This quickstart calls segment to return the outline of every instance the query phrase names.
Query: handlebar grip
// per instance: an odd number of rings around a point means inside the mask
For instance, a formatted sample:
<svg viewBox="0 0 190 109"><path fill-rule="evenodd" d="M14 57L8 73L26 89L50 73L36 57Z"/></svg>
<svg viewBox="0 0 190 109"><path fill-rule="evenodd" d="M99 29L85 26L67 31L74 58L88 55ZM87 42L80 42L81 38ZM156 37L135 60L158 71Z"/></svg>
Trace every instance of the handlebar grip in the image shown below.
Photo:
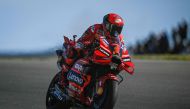
<svg viewBox="0 0 190 109"><path fill-rule="evenodd" d="M62 56L63 52L63 51L59 49L60 50L56 50L56 55L58 56Z"/></svg>

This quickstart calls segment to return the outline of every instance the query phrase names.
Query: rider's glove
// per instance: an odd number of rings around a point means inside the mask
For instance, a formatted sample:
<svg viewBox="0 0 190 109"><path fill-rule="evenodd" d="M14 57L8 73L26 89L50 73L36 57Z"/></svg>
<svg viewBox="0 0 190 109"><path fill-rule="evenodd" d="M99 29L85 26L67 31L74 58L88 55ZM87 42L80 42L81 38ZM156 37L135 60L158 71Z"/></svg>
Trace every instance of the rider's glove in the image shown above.
<svg viewBox="0 0 190 109"><path fill-rule="evenodd" d="M116 70L121 63L121 57L117 55L113 55L111 61L113 62L110 63L111 69L112 70Z"/></svg>
<svg viewBox="0 0 190 109"><path fill-rule="evenodd" d="M120 65L121 63L121 57L117 55L113 55L111 61L116 64Z"/></svg>

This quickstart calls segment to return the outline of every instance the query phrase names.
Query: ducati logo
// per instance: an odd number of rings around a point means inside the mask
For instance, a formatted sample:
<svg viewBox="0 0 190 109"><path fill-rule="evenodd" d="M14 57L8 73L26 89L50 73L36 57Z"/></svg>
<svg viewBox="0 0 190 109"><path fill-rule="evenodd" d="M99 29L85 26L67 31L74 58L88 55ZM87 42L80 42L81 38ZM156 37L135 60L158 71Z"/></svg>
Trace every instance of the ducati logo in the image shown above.
<svg viewBox="0 0 190 109"><path fill-rule="evenodd" d="M98 49L103 53L108 56L110 56L110 54L106 52L106 51L101 48Z"/></svg>

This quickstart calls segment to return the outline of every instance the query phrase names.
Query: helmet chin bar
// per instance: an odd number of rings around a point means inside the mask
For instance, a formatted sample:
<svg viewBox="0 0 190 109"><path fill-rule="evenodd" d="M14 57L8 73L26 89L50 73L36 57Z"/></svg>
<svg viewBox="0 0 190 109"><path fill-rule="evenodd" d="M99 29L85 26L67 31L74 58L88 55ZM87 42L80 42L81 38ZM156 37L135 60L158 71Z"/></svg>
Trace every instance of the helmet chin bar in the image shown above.
<svg viewBox="0 0 190 109"><path fill-rule="evenodd" d="M114 33L114 37L118 37L119 35L119 34L116 30Z"/></svg>

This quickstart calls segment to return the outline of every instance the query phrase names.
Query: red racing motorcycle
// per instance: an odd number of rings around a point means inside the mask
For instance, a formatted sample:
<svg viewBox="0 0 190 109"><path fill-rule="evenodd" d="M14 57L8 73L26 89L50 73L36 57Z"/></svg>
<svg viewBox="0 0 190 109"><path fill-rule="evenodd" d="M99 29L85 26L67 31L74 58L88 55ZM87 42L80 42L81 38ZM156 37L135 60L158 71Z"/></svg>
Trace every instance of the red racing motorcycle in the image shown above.
<svg viewBox="0 0 190 109"><path fill-rule="evenodd" d="M113 109L115 103L117 98L118 86L123 80L122 75L121 77L120 72L127 72L132 75L134 71L134 64L131 62L128 54L124 47L120 47L121 55L120 57L113 55L114 45L110 45L103 36L99 36L99 40L97 41L95 49L90 53L90 58L80 58L76 61L72 67L67 73L67 80L68 84L63 87L59 85L59 80L61 76L61 72L57 73L52 80L49 86L46 96L46 109L69 109L73 108L84 109ZM75 46L75 36L73 40L64 37L64 45L62 50L57 50L58 57L61 55L66 56L65 52Z"/></svg>

